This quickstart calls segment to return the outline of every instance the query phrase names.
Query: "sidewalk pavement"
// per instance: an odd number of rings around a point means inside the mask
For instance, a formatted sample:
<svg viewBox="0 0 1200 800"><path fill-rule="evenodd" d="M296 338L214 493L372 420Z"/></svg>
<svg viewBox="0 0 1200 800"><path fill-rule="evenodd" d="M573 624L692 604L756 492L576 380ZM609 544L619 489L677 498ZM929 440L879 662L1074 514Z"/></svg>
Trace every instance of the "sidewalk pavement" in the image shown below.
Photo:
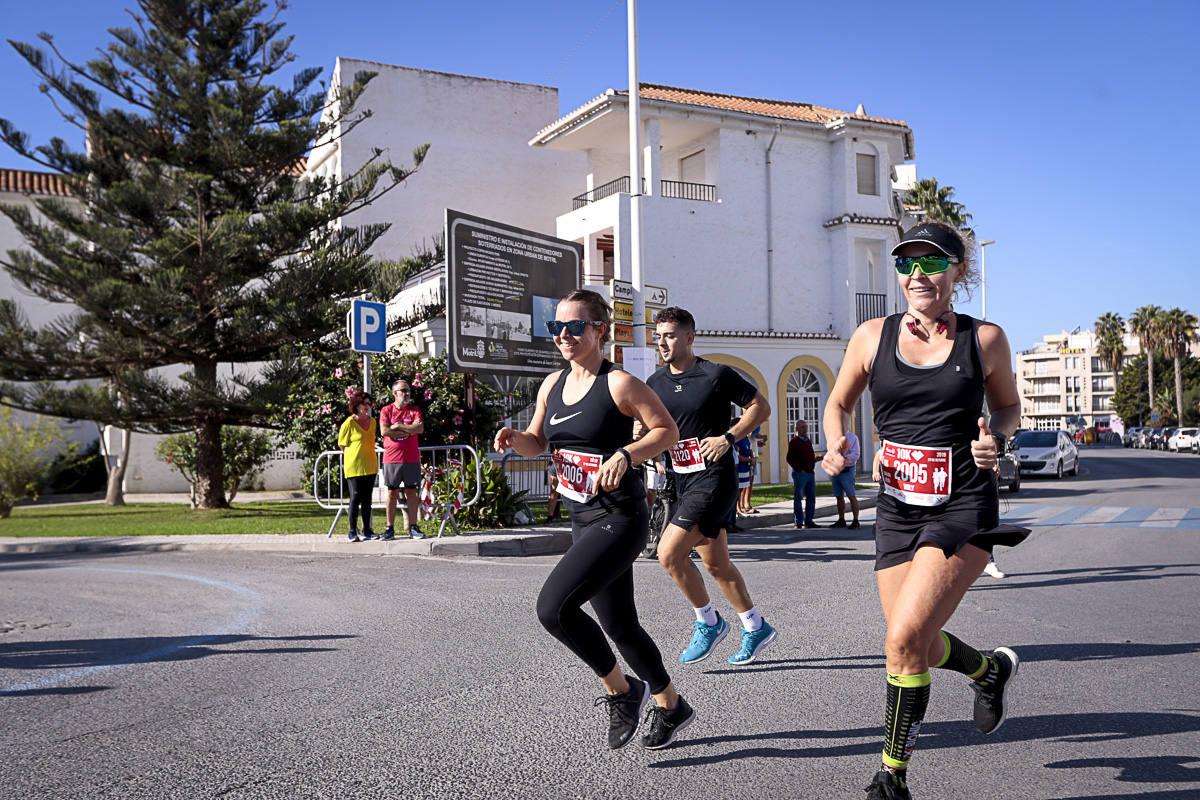
<svg viewBox="0 0 1200 800"><path fill-rule="evenodd" d="M318 553L330 555L386 555L508 557L551 555L565 552L571 542L569 523L527 526L501 531L487 531L420 540L398 538L390 542L378 541L349 542L341 525L331 538L320 534L273 535L261 534L100 537L0 537L0 555L136 552L211 551L249 551L291 553ZM739 518L738 524L745 530L792 524L792 502L784 501L757 506L760 513ZM818 497L815 514L819 518L836 516L836 504L833 497ZM862 509L875 507L875 495L863 493L859 498Z"/></svg>

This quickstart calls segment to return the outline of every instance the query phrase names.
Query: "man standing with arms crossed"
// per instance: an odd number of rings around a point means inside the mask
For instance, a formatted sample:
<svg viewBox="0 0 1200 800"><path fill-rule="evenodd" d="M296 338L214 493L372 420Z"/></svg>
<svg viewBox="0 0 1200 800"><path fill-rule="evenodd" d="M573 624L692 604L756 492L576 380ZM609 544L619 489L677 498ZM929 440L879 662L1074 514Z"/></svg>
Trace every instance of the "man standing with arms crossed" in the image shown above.
<svg viewBox="0 0 1200 800"><path fill-rule="evenodd" d="M805 420L801 419L796 421L796 434L789 443L786 459L791 469L794 483L794 524L796 528L815 529L821 527L814 522L816 498L815 489L815 458L814 449L808 435L808 426ZM804 502L803 516L801 510L801 498L802 494Z"/></svg>
<svg viewBox="0 0 1200 800"><path fill-rule="evenodd" d="M405 515L410 539L426 539L417 524L418 499L417 492L420 480L419 434L423 433L423 418L420 410L412 401L411 385L405 379L397 379L391 385L395 400L380 411L380 430L384 444L383 473L384 484L388 490L386 513L387 527L382 537L386 541L395 538L394 523L399 492L402 488L405 493Z"/></svg>
<svg viewBox="0 0 1200 800"><path fill-rule="evenodd" d="M682 663L698 662L709 656L731 627L712 607L702 576L688 557L693 547L741 619L744 628L741 648L728 662L735 665L752 663L760 651L776 637L776 630L763 620L751 599L744 580L729 556L726 523L738 500L736 467L731 448L734 442L745 437L771 414L766 397L732 369L694 356L695 320L688 311L674 306L659 311L655 318L659 350L665 364L646 381L663 402L679 428L679 442L669 452L677 483L678 504L658 546L659 560L691 604L696 616L691 643L679 658ZM745 409L737 424L729 428L731 402Z"/></svg>

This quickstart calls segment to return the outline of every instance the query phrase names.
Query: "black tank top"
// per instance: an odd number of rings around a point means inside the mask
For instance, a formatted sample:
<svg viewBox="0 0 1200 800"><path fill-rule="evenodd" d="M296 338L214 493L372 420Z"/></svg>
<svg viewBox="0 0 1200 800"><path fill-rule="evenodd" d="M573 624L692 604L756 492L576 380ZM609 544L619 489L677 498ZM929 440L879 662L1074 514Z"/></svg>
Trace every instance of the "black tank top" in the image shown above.
<svg viewBox="0 0 1200 800"><path fill-rule="evenodd" d="M568 449L584 453L597 453L607 459L632 441L633 419L621 412L612 399L607 380L614 366L610 361L604 360L595 380L583 398L569 405L564 402L562 394L569 368L562 371L547 397L543 428L548 442L554 450ZM637 465L632 465L625 473L619 486L610 492L602 490L585 505L563 498L570 508L608 507L635 499L639 502L645 503L645 488Z"/></svg>
<svg viewBox="0 0 1200 800"><path fill-rule="evenodd" d="M988 505L999 502L992 471L976 468L970 452L970 442L978 437L977 421L982 414L984 399L984 371L976 343L975 319L963 314L956 314L956 332L951 352L941 365L924 368L913 366L900 360L898 349L899 330L904 315L896 314L885 319L869 379L875 426L881 438L900 444L923 446L951 447L953 475L950 504L976 498ZM903 505L897 500L881 492L880 503Z"/></svg>

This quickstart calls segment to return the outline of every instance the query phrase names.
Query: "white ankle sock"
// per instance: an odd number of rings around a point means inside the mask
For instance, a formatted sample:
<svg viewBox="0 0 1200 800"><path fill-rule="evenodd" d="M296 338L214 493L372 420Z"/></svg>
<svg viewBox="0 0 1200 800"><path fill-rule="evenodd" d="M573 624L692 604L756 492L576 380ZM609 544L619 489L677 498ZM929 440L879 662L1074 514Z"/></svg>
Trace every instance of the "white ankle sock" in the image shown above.
<svg viewBox="0 0 1200 800"><path fill-rule="evenodd" d="M710 602L701 608L694 608L695 615L697 620L708 626L716 625L718 621L718 617Z"/></svg>
<svg viewBox="0 0 1200 800"><path fill-rule="evenodd" d="M744 629L749 632L753 632L761 629L763 622L761 615L757 611L756 607L753 607L745 612L739 612L738 616L741 620Z"/></svg>

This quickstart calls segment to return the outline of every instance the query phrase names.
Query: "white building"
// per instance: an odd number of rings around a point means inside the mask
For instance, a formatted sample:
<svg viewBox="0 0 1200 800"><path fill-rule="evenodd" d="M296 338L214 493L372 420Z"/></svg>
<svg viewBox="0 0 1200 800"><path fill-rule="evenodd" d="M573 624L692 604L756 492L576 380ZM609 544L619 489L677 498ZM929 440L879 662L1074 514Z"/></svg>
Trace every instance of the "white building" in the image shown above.
<svg viewBox="0 0 1200 800"><path fill-rule="evenodd" d="M1092 330L1064 332L1045 335L1042 342L1016 354L1018 390L1021 397L1021 427L1044 430L1070 430L1078 426L1108 428L1118 417L1112 405L1116 387L1116 376L1098 355L1097 338ZM1123 365L1142 353L1138 336L1127 333L1122 337L1125 350ZM1173 382L1173 372L1161 376L1156 372L1156 387L1163 381ZM1200 355L1200 345L1193 343L1191 349L1193 355ZM1139 420L1125 420L1125 426L1138 425Z"/></svg>
<svg viewBox="0 0 1200 800"><path fill-rule="evenodd" d="M775 410L766 427L770 442L762 457L765 481L787 481L786 446L798 418L805 417L818 451L825 447L819 421L850 335L861 321L898 310L901 297L890 267L889 252L899 238L902 210L892 187L898 164L914 157L913 136L906 123L797 102L765 100L646 84L640 88L643 123L643 272L645 283L668 287L671 304L687 308L698 319L697 353L735 367L757 384ZM630 278L627 92L610 90L538 132L529 143L539 148L587 155L587 175L573 190L559 198L558 236L584 244L586 284ZM860 409L870 409L865 397L855 420L869 465L872 427Z"/></svg>

